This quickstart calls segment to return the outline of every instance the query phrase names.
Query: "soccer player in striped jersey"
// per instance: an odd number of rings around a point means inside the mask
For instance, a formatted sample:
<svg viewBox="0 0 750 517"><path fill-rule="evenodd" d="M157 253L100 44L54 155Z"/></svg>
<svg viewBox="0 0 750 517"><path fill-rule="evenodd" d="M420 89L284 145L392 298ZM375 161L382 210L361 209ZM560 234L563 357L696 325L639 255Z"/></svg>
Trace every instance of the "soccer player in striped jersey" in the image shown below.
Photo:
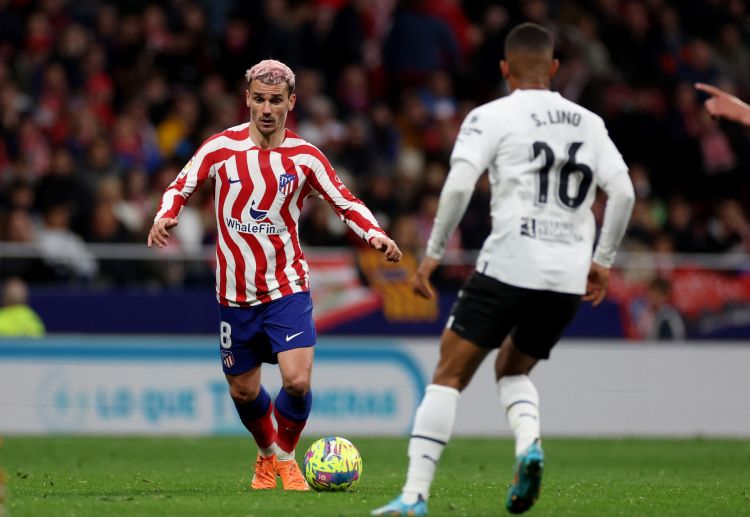
<svg viewBox="0 0 750 517"><path fill-rule="evenodd" d="M501 68L511 94L479 107L469 113L460 130L451 157L451 169L445 183L424 258L412 282L415 293L428 298L433 296L429 278L439 263L447 241L465 211L481 172L488 169L492 190L491 209L492 231L483 244L474 272L460 292L442 336L439 363L415 416L408 449L409 467L401 495L382 508L374 510L373 515L426 515L429 492L438 460L451 435L459 394L468 384L479 366L492 350L500 348L494 365L499 398L498 411L504 411L515 437L516 475L506 498L506 508L512 513L527 512L539 495L544 459L541 444L538 392L528 375L539 359L546 359L583 300L598 305L605 296L609 271L630 217L635 196L626 165L612 141L600 117L548 90L557 67L551 34L539 25L527 23L514 28L507 37ZM591 207L599 186L608 196L599 241L594 249L595 225Z"/></svg>
<svg viewBox="0 0 750 517"><path fill-rule="evenodd" d="M347 189L321 151L286 128L286 119L296 102L294 74L284 63L265 59L247 71L246 103L250 110L250 121L212 136L202 145L165 192L147 241L148 246L165 247L171 229L177 225L180 211L194 191L208 179L214 183L218 235L216 249L216 287L220 313L220 352L230 394L242 422L254 437L259 449L251 486L255 489L276 489L278 475L285 490L309 490L295 459L295 448L310 412L312 401L310 381L316 332L313 321L308 268L299 242L298 225L304 199L318 195L327 201L349 228L372 247L382 252L386 260L398 262L402 252L380 227L369 209ZM261 383L261 363L278 364L283 386L273 402Z"/></svg>

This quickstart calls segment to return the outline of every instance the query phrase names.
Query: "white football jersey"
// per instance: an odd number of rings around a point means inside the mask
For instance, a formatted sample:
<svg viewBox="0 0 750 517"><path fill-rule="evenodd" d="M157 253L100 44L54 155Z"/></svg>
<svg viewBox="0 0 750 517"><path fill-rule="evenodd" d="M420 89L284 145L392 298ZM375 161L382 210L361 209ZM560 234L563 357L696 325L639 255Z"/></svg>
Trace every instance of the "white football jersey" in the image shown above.
<svg viewBox="0 0 750 517"><path fill-rule="evenodd" d="M609 137L602 118L552 91L528 89L515 91L509 95L474 109L463 122L451 156L452 165L459 160L467 161L480 172L488 169L491 186L492 230L482 247L476 266L476 270L513 286L576 294L585 292L595 233L595 223L591 208L598 186L604 185L616 175L627 175L627 165Z"/></svg>

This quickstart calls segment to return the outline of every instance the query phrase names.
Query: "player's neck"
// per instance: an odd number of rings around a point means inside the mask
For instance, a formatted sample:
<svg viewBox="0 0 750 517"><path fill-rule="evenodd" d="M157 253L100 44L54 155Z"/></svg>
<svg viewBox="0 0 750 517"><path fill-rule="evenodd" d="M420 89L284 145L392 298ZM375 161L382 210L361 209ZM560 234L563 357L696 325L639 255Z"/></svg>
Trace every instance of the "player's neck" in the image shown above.
<svg viewBox="0 0 750 517"><path fill-rule="evenodd" d="M549 80L534 78L520 78L508 77L508 82L509 90L511 93L516 90L536 89L537 90L550 90L550 84Z"/></svg>
<svg viewBox="0 0 750 517"><path fill-rule="evenodd" d="M257 127L252 122L249 126L249 134L254 144L262 149L272 149L280 146L285 139L286 133L285 127L283 127L279 130L267 136L265 136L258 131Z"/></svg>

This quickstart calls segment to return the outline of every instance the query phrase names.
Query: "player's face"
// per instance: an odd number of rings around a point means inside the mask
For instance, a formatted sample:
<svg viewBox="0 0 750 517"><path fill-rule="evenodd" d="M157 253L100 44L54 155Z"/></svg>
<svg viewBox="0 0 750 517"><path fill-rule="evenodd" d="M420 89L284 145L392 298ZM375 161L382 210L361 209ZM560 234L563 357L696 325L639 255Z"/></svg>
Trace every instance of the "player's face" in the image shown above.
<svg viewBox="0 0 750 517"><path fill-rule="evenodd" d="M271 85L255 80L249 85L246 95L247 105L250 109L251 122L257 129L260 134L266 138L284 130L287 113L293 109L296 99L296 94L289 95L287 83Z"/></svg>

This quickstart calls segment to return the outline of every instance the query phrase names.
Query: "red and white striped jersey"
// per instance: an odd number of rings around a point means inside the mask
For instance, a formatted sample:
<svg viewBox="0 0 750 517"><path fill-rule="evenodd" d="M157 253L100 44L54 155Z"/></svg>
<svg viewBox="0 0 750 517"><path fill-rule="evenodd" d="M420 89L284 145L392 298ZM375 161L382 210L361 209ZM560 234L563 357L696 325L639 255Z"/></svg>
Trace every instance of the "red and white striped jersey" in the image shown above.
<svg viewBox="0 0 750 517"><path fill-rule="evenodd" d="M273 149L261 149L250 138L248 122L212 136L202 145L165 192L155 219L176 218L194 191L208 178L215 182L215 208L218 227L216 279L217 298L221 304L232 306L256 305L309 289L309 270L299 242L298 223L304 200L310 195L318 195L327 201L347 225L364 240L386 235L368 208L346 188L320 150L287 129L283 144Z"/></svg>

